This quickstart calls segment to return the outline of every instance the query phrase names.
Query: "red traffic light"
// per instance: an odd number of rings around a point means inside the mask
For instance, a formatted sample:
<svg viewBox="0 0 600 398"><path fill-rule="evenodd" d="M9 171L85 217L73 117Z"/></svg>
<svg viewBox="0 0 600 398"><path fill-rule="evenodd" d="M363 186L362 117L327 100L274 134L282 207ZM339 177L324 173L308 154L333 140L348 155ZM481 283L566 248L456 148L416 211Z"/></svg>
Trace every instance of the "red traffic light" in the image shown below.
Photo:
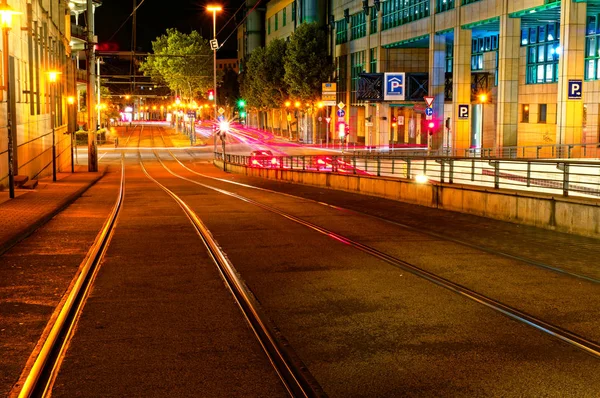
<svg viewBox="0 0 600 398"><path fill-rule="evenodd" d="M435 123L433 122L429 122L428 124L428 128L431 129L433 129L435 127Z"/></svg>

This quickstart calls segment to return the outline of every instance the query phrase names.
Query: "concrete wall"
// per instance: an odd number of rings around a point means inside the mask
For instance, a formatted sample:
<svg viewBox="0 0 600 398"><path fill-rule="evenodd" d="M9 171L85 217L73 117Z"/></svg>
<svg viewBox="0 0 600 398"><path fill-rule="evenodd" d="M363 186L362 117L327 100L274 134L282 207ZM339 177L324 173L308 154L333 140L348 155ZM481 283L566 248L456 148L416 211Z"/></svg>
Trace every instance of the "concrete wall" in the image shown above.
<svg viewBox="0 0 600 398"><path fill-rule="evenodd" d="M227 164L228 171L249 176L322 187L380 197L424 206L465 213L521 224L585 236L600 238L600 201L591 199L575 198L501 189L493 189L455 184L434 183L430 184L418 184L410 180L366 176L342 175L327 173L285 170L272 170ZM214 161L217 166L222 167L222 162Z"/></svg>

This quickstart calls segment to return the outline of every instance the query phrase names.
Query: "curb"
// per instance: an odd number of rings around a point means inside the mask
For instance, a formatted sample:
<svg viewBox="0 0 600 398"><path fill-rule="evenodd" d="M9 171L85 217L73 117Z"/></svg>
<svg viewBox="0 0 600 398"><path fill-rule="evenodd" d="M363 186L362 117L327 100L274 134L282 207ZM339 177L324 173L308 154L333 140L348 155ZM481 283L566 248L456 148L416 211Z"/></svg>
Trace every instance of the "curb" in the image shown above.
<svg viewBox="0 0 600 398"><path fill-rule="evenodd" d="M100 175L89 183L89 185L84 186L58 203L58 206L32 224L22 230L17 232L13 237L8 239L5 243L0 244L0 256L4 255L4 254L17 244L29 236L39 228L41 227L62 211L76 200L84 193L93 186L106 175L107 169L106 166Z"/></svg>

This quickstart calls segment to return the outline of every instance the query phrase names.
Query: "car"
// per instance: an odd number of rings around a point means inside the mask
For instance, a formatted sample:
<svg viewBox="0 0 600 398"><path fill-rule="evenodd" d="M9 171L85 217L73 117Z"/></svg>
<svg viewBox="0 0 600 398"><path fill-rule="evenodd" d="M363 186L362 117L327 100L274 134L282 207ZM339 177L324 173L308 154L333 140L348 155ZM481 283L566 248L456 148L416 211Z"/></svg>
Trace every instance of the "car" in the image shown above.
<svg viewBox="0 0 600 398"><path fill-rule="evenodd" d="M251 152L250 157L250 163L251 167L279 167L279 162L270 150L256 150Z"/></svg>

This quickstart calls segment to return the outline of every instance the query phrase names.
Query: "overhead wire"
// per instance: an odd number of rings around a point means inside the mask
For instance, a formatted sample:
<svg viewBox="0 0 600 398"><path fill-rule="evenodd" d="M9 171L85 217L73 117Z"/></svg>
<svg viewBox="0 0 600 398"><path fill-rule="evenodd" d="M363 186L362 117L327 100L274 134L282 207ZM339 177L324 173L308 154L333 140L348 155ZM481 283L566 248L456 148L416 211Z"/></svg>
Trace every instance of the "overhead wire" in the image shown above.
<svg viewBox="0 0 600 398"><path fill-rule="evenodd" d="M225 40L220 44L219 48L221 48L233 34L233 33L237 32L237 30L247 18L256 8L261 2L263 0L258 0L256 3L248 12L244 17L236 26Z"/></svg>
<svg viewBox="0 0 600 398"><path fill-rule="evenodd" d="M134 14L140 7L145 1L146 0L142 0L140 3L124 21L120 26L113 34L108 40L109 43L114 37L123 27Z"/></svg>

